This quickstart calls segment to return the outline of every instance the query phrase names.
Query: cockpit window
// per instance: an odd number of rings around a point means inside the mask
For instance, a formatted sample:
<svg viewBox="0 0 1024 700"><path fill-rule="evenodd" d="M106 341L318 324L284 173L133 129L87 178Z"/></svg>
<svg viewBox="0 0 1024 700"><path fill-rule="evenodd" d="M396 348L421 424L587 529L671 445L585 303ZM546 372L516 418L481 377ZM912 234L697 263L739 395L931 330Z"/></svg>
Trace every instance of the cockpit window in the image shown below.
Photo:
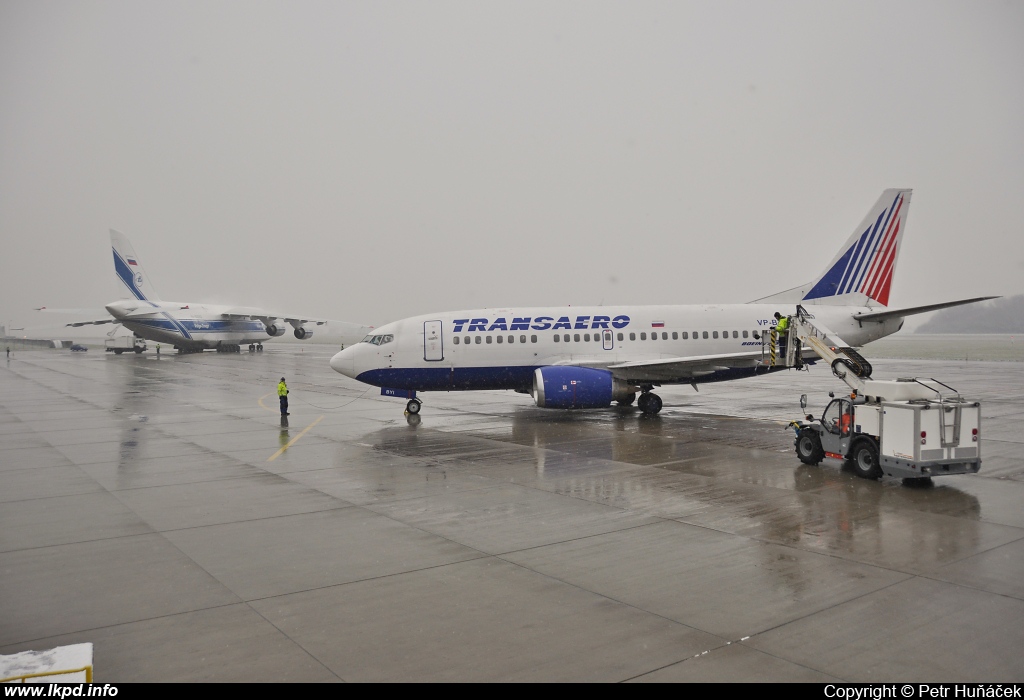
<svg viewBox="0 0 1024 700"><path fill-rule="evenodd" d="M369 343L373 345L382 345L393 341L394 337L392 334L381 334L379 335L368 335L361 342Z"/></svg>

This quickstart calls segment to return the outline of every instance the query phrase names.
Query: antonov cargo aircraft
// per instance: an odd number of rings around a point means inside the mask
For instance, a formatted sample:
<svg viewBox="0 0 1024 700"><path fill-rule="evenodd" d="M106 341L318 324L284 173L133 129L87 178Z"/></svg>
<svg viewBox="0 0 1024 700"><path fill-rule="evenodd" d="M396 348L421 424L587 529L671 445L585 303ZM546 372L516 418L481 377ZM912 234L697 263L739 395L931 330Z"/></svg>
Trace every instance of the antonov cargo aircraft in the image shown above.
<svg viewBox="0 0 1024 700"><path fill-rule="evenodd" d="M979 298L900 309L887 309L894 270L907 221L911 189L888 189L884 193L822 273L810 283L745 304L481 309L419 316L386 325L332 357L331 367L340 373L382 389L382 394L408 398L407 411L418 414L421 406L416 391L486 390L509 389L532 394L538 406L556 408L602 408L614 401L629 406L640 392L638 406L644 413L657 414L663 402L652 390L663 384L693 384L744 378L778 369L765 362L761 336L775 325L775 312L792 316L800 304L853 348L899 331L906 316L983 300Z"/></svg>
<svg viewBox="0 0 1024 700"><path fill-rule="evenodd" d="M263 340L284 335L287 326L291 326L295 339L304 340L312 338L316 326L328 326L332 336L345 346L358 342L372 327L273 312L255 308L161 301L155 292L150 278L144 270L127 237L112 229L110 233L115 273L134 298L112 302L104 307L113 318L71 323L67 326L98 325L108 323L120 323L140 337L160 343L166 343L183 352L199 352L205 349L216 349L220 352L239 352L242 344L261 351Z"/></svg>

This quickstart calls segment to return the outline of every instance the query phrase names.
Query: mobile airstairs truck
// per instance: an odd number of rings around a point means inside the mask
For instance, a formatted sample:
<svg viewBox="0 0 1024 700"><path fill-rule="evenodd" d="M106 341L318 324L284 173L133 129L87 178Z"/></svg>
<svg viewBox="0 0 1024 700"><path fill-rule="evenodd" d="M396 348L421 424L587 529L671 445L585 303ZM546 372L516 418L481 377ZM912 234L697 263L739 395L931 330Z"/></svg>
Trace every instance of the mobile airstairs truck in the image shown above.
<svg viewBox="0 0 1024 700"><path fill-rule="evenodd" d="M766 355L770 362L791 367L802 367L802 354L807 348L830 364L833 374L852 390L848 396L832 399L819 420L810 415L790 424L796 432L795 448L799 459L806 464L817 465L827 458L843 460L855 475L868 479L877 479L885 475L904 479L905 484L926 483L931 477L978 472L981 464L980 443L980 402L967 400L952 388L934 379L904 378L893 380L873 380L871 364L799 305L795 316L789 317L789 326L781 335L773 329L766 343ZM806 409L807 402L805 394L801 398L801 408Z"/></svg>

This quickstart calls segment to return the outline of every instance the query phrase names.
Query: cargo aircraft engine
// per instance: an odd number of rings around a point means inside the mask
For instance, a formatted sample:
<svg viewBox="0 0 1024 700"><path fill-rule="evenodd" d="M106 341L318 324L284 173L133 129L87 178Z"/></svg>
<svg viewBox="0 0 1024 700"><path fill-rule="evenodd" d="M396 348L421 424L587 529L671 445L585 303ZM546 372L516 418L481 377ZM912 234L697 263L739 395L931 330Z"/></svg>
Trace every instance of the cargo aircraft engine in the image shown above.
<svg viewBox="0 0 1024 700"><path fill-rule="evenodd" d="M294 338L301 340L305 340L311 338L313 335L313 330L305 327L300 326L294 329Z"/></svg>
<svg viewBox="0 0 1024 700"><path fill-rule="evenodd" d="M611 372L607 370L581 367L561 366L548 366L539 368L534 373L533 394L537 406L547 408L601 408L609 406L612 401L628 401L637 389L627 382L614 378Z"/></svg>
<svg viewBox="0 0 1024 700"><path fill-rule="evenodd" d="M285 333L285 329L274 324L267 324L266 327L266 331L269 336L274 337L280 337Z"/></svg>

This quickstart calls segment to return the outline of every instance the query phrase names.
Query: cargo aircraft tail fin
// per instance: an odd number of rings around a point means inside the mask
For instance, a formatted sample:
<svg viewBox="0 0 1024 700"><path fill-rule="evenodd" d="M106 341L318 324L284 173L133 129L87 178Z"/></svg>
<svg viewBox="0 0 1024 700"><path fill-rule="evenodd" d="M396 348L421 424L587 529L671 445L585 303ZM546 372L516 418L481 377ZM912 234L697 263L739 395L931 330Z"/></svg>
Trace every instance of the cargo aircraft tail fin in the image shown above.
<svg viewBox="0 0 1024 700"><path fill-rule="evenodd" d="M148 275L144 270L127 237L118 231L111 229L110 234L113 253L115 273L134 298L145 301L156 302L159 298Z"/></svg>

